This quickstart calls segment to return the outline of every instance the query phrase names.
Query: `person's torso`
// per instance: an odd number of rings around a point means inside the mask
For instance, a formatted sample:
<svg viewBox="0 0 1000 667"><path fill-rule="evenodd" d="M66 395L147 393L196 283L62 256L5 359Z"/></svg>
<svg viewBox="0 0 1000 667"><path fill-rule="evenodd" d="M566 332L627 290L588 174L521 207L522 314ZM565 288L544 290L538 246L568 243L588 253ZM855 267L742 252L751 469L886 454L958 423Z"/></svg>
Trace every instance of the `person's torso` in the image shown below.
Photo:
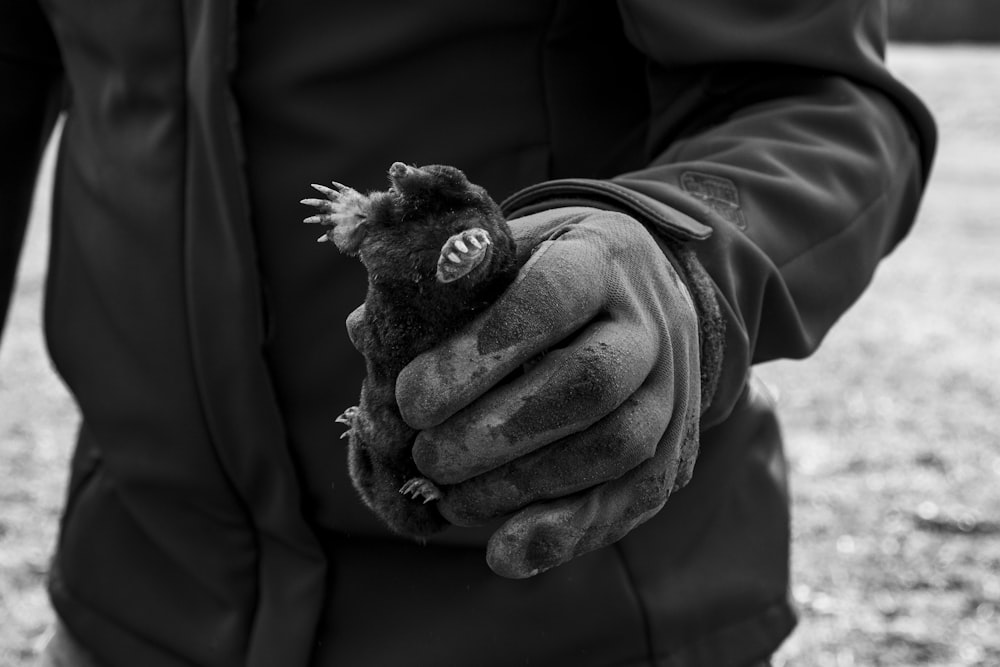
<svg viewBox="0 0 1000 667"><path fill-rule="evenodd" d="M316 242L313 228L300 224L309 183L334 179L361 189L385 187L384 172L393 161L453 163L499 198L538 181L564 176L609 177L642 165L648 109L644 58L628 44L614 3L528 2L339 5L272 1L228 27L222 3L121 3L95 10L49 0L73 93L60 161L47 324L52 355L81 404L85 425L64 526L54 600L75 627L85 627L107 656L150 656L145 664L177 665L176 655L206 664L266 664L276 650L292 665L309 653L315 620L325 608L319 638L324 649L346 660L393 646L376 643L392 618L411 634L447 618L472 624L460 637L441 635L457 651L483 652L475 642L487 636L499 663L515 655L554 656L580 637L593 639L592 663L667 654L693 637L770 608L765 644L786 633L790 620L782 599L787 571L787 524L777 433L765 401L745 401L730 422L713 430L693 481L661 514L612 549L606 549L518 588L489 574L478 547L429 550L422 569L389 537L357 499L348 479L336 415L357 400L364 365L348 342L343 320L365 295L361 265ZM366 584L382 586L378 600L433 605L444 581L457 604L413 616L372 608L368 619L351 606L369 597ZM139 582L161 604L137 608L127 582ZM483 531L454 531L448 541L479 545ZM533 636L531 646L506 641L517 623ZM649 647L616 641L623 626ZM369 561L369 549L386 544L385 563ZM479 614L486 603L509 628ZM442 643L408 652L417 661ZM709 609L728 608L728 617L710 617ZM687 649L695 662L704 641ZM554 620L558 609L570 610L572 618ZM609 608L627 615L609 620Z"/></svg>

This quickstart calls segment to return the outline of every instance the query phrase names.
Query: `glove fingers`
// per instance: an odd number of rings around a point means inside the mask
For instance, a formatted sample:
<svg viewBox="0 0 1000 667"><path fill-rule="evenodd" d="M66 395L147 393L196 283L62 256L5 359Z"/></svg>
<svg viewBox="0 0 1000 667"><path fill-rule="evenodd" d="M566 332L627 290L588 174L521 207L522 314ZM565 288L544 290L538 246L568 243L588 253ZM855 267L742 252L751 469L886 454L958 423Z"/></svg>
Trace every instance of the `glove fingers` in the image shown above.
<svg viewBox="0 0 1000 667"><path fill-rule="evenodd" d="M686 449L684 441L692 437L697 444L697 411L686 405L679 405L654 456L619 478L578 494L532 505L516 514L499 528L490 539L487 551L488 565L499 575L512 578L525 578L554 567L582 554L614 543L658 512L678 485L678 470L689 477L693 461L682 461L682 452Z"/></svg>
<svg viewBox="0 0 1000 667"><path fill-rule="evenodd" d="M665 503L669 494L669 484L648 477L642 490L624 488L612 482L592 490L531 506L512 517L491 536L487 549L487 562L494 572L507 578L527 578L566 562L575 557L619 540L636 526L653 516Z"/></svg>
<svg viewBox="0 0 1000 667"><path fill-rule="evenodd" d="M441 425L421 432L413 447L413 458L421 472L437 482L454 484L491 470L573 433L580 432L613 412L645 382L656 358L654 340L643 329L619 326L614 322L605 321L591 327L568 346L550 353L524 375L495 389ZM670 405L670 388L661 384L662 405Z"/></svg>
<svg viewBox="0 0 1000 667"><path fill-rule="evenodd" d="M488 390L524 364L560 342L598 314L605 300L605 285L600 272L580 268L599 265L599 250L586 242L543 242L522 269L517 279L491 307L475 319L466 329L413 360L399 375L396 386L397 399L405 420L414 428L423 429L439 424Z"/></svg>
<svg viewBox="0 0 1000 667"><path fill-rule="evenodd" d="M508 515L532 502L569 495L619 477L652 456L668 425L671 415L664 407L672 403L662 387L648 381L611 414L584 431L564 438L504 465L449 488L445 498L439 502L438 509L447 520L456 525L479 525L497 517Z"/></svg>

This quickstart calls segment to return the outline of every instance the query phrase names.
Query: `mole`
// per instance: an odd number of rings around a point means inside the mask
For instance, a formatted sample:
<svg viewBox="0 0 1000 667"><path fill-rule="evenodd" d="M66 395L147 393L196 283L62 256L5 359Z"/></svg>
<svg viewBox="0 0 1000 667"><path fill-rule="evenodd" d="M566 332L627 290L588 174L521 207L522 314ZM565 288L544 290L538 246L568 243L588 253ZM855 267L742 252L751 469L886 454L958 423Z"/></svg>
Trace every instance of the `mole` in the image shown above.
<svg viewBox="0 0 1000 667"><path fill-rule="evenodd" d="M448 525L433 503L449 491L420 475L411 455L417 432L403 421L395 393L396 377L410 361L465 326L499 296L514 279L519 268L515 243L500 208L484 188L470 182L461 170L447 165L414 166L395 161L388 170L389 189L364 194L334 181L331 186L312 185L323 197L301 200L316 211L304 221L328 227L318 241L331 241L342 253L358 258L367 269L368 283L362 316L347 319L352 341L365 358L366 369L358 405L348 409L336 419L347 426L349 472L354 485L365 504L394 532L423 539Z"/></svg>

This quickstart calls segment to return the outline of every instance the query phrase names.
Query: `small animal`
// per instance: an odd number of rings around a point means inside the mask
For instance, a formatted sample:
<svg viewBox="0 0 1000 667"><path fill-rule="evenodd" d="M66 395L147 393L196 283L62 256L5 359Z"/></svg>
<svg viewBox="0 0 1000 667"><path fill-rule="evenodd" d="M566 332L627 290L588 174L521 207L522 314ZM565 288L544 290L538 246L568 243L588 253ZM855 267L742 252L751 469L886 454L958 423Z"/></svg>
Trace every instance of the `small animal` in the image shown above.
<svg viewBox="0 0 1000 667"><path fill-rule="evenodd" d="M362 384L359 406L348 408L337 420L349 428L342 437L349 437L349 470L353 483L366 505L396 532L420 538L441 530L447 524L432 502L448 492L421 476L410 453L417 433L403 421L395 395L396 378L407 363L471 321L513 281L518 269L514 239L497 203L479 186L469 182L462 170L444 165L413 166L395 161L388 170L390 188L365 195L335 181L332 187L312 185L324 197L301 200L317 212L304 220L329 227L318 241L331 241L342 253L359 258L369 273L363 320L351 328L352 339L366 359L366 376Z"/></svg>

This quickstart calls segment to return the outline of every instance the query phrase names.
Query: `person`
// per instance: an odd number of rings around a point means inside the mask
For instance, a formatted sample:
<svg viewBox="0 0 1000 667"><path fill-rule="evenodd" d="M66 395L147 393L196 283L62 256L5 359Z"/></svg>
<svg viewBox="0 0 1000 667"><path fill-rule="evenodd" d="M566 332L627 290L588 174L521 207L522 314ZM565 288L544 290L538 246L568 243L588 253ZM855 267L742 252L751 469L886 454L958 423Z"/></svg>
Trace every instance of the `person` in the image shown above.
<svg viewBox="0 0 1000 667"><path fill-rule="evenodd" d="M127 2L93 7L59 0L1 0L2 295L8 295L38 158L60 109L66 112L56 173L51 256L46 293L46 336L54 364L78 403L82 417L49 588L60 625L48 659L71 664L170 666L363 665L748 665L767 661L796 623L788 588L789 510L782 445L772 404L750 369L770 359L807 356L868 284L879 261L904 237L913 220L935 151L935 125L920 101L886 71L884 7L865 0L541 2ZM456 453L457 479L514 508L501 522L449 529L421 544L389 533L351 489L335 416L356 402L364 366L343 325L365 294L363 269L315 240L314 229L300 224L308 183L335 179L361 190L382 188L392 162L455 164L500 200L528 261L518 281L474 325L405 369L403 412L425 433L425 460L475 442L497 448L492 471L478 471ZM499 383L504 371L547 349L550 353L514 383Z"/></svg>

